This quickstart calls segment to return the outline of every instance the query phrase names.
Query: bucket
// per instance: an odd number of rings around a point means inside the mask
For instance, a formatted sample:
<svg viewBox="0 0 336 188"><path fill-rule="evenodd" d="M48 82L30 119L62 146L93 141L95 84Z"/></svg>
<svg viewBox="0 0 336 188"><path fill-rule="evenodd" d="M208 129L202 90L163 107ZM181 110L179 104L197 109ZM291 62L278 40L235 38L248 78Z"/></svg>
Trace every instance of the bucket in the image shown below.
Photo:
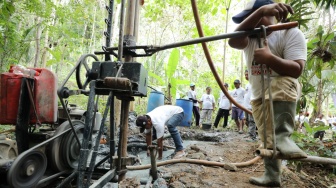
<svg viewBox="0 0 336 188"><path fill-rule="evenodd" d="M202 123L202 129L205 130L210 130L212 125L210 124L212 123Z"/></svg>
<svg viewBox="0 0 336 188"><path fill-rule="evenodd" d="M164 105L164 94L160 92L156 91L152 91L149 96L147 108L147 112L149 112L156 108L156 107Z"/></svg>
<svg viewBox="0 0 336 188"><path fill-rule="evenodd" d="M180 106L184 111L184 118L181 123L180 126L186 126L190 127L191 126L192 118L193 102L191 100L183 99L176 99L176 106Z"/></svg>

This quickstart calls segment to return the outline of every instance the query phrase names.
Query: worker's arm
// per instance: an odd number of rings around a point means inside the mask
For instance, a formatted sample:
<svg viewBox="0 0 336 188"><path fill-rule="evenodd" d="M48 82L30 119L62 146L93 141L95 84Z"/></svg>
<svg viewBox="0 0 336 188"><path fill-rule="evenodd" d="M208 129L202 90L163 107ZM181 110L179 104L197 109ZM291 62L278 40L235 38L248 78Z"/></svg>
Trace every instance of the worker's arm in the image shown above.
<svg viewBox="0 0 336 188"><path fill-rule="evenodd" d="M159 138L158 137L157 141L159 156L158 154L158 159L161 160L163 155L163 137Z"/></svg>
<svg viewBox="0 0 336 188"><path fill-rule="evenodd" d="M257 27L262 19L273 19L269 17L274 17L279 21L277 22L286 21L288 13L289 13L293 14L294 12L292 8L288 5L283 3L274 3L272 4L266 5L261 7L255 11L250 15L242 22L241 22L235 30L236 31L240 31L251 30ZM228 42L231 47L238 49L243 49L247 46L248 42L248 36L247 35L243 36L234 38L230 38Z"/></svg>
<svg viewBox="0 0 336 188"><path fill-rule="evenodd" d="M298 78L301 74L303 70L305 64L305 60L292 60L284 59L273 54L270 50L268 46L267 40L264 40L264 46L265 47L256 49L254 53L254 59L256 63L260 64L264 64L268 66L273 70L279 74L279 75L290 76L294 78Z"/></svg>

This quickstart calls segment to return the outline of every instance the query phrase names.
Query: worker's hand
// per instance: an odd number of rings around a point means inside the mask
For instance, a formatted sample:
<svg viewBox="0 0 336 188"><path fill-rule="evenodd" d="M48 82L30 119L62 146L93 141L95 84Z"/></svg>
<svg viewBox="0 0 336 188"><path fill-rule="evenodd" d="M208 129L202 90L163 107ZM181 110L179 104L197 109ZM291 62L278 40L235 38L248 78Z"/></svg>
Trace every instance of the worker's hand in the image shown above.
<svg viewBox="0 0 336 188"><path fill-rule="evenodd" d="M263 48L259 48L254 51L254 61L259 64L267 64L273 61L271 60L273 56L273 55L268 46L268 44L267 40L264 40L264 46Z"/></svg>
<svg viewBox="0 0 336 188"><path fill-rule="evenodd" d="M265 17L270 16L274 16L278 21L279 22L286 22L288 14L294 14L294 11L291 6L288 5L283 3L275 3L267 5L261 7L260 9L262 10L262 15Z"/></svg>

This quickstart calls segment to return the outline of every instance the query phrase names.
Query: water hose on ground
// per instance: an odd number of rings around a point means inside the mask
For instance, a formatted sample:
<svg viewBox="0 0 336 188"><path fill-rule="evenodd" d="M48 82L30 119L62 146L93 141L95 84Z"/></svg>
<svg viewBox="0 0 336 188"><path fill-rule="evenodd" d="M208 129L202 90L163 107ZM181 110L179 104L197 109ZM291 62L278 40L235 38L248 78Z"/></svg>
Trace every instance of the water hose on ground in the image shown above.
<svg viewBox="0 0 336 188"><path fill-rule="evenodd" d="M157 162L157 167L171 164L182 163L198 164L208 166L215 166L222 167L227 170L232 170L232 166L234 166L240 168L252 165L262 158L260 156L256 156L256 157L248 161L239 163L226 163L211 161L204 160L190 159L173 159L165 161L159 162ZM142 170L151 168L151 165L149 164L145 165L133 166L126 166L127 170Z"/></svg>
<svg viewBox="0 0 336 188"><path fill-rule="evenodd" d="M321 164L325 164L336 165L336 159L322 157L314 156L308 156L307 158L297 159L292 159L294 160L308 162ZM289 159L284 156L278 151L277 150L274 154L273 150L263 149L258 149L257 151L256 149L256 154L264 158L273 158L273 157L277 159Z"/></svg>

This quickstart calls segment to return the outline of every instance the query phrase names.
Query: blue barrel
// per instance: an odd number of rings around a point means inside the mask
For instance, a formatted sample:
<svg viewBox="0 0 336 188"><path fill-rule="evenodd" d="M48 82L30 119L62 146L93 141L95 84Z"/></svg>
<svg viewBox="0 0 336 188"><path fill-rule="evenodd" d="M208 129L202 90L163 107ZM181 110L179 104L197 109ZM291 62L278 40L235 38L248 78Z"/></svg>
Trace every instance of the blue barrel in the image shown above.
<svg viewBox="0 0 336 188"><path fill-rule="evenodd" d="M192 118L193 102L191 100L183 99L176 99L176 106L180 106L184 111L184 118L180 125L181 126L188 126L190 127L192 122Z"/></svg>
<svg viewBox="0 0 336 188"><path fill-rule="evenodd" d="M152 91L150 94L148 99L147 112L149 112L156 108L156 107L164 105L164 94L160 92L156 91Z"/></svg>

